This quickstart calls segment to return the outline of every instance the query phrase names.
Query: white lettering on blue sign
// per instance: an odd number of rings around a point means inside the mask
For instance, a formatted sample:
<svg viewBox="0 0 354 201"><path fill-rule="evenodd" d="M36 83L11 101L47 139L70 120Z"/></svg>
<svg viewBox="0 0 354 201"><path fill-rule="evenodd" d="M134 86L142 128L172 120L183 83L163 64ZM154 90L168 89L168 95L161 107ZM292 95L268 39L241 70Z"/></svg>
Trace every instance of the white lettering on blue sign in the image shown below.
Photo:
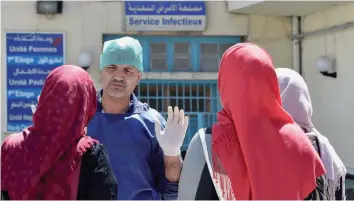
<svg viewBox="0 0 354 201"><path fill-rule="evenodd" d="M25 64L28 65L32 64L37 65L61 65L63 62L63 57L53 56L7 56L7 63L13 65L21 65Z"/></svg>
<svg viewBox="0 0 354 201"><path fill-rule="evenodd" d="M28 98L26 99L31 98L36 97L36 96L35 92L29 92L18 90L8 90L8 97L15 96L13 97L20 98Z"/></svg>
<svg viewBox="0 0 354 201"><path fill-rule="evenodd" d="M48 75L50 71L51 70L45 70L38 68L27 68L26 70L18 68L15 68L15 72L14 72L11 74L15 77L25 75L23 76L30 75Z"/></svg>
<svg viewBox="0 0 354 201"><path fill-rule="evenodd" d="M64 58L64 35L61 33L6 33L6 46L7 86L7 130L10 132L17 132L22 130L32 124L32 116L31 105L37 104L37 98L43 87L46 78L51 70L65 63Z"/></svg>
<svg viewBox="0 0 354 201"><path fill-rule="evenodd" d="M7 57L8 63L23 64L33 64L35 60L33 59L35 58L30 57L14 56L9 56Z"/></svg>
<svg viewBox="0 0 354 201"><path fill-rule="evenodd" d="M10 105L10 109L12 109L10 110L18 108L23 109L30 109L31 107L31 105L36 105L37 103L38 102L31 100L33 101L12 101Z"/></svg>
<svg viewBox="0 0 354 201"><path fill-rule="evenodd" d="M26 85L33 86L37 86L42 87L44 85L45 79L9 79L8 81L8 85L11 86L28 86Z"/></svg>
<svg viewBox="0 0 354 201"><path fill-rule="evenodd" d="M126 27L126 31L201 31L205 30L206 26L206 11L205 2L201 1L190 1L180 2L168 1L164 2L158 1L154 2L148 1L129 1L125 3Z"/></svg>
<svg viewBox="0 0 354 201"><path fill-rule="evenodd" d="M27 125L22 124L18 125L8 124L7 129L9 132L14 132L23 130L29 126Z"/></svg>
<svg viewBox="0 0 354 201"><path fill-rule="evenodd" d="M9 52L14 53L28 53L26 52L33 53L56 53L58 51L57 48L53 47L44 47L24 46L18 46L12 45L7 48L9 48Z"/></svg>
<svg viewBox="0 0 354 201"><path fill-rule="evenodd" d="M22 114L15 114L17 115L10 114L9 116L9 120L14 121L21 121L23 120L32 121L32 115L25 114L21 115Z"/></svg>
<svg viewBox="0 0 354 201"><path fill-rule="evenodd" d="M137 19L133 17L130 17L129 20L129 25L134 25L132 26L139 25L150 25L155 26L153 25L158 25L177 26L189 26L193 25L194 26L198 26L203 25L203 20L199 19L190 19L186 17L182 19L176 19L172 17L167 18L163 17L162 18L161 20L159 19L148 18L144 19Z"/></svg>

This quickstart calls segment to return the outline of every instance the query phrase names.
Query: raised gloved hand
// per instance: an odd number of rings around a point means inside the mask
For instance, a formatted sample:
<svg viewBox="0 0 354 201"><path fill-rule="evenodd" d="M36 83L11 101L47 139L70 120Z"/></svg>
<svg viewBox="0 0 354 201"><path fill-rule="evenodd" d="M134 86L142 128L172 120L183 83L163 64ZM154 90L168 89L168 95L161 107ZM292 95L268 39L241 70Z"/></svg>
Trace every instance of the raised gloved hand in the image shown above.
<svg viewBox="0 0 354 201"><path fill-rule="evenodd" d="M172 106L168 106L168 113L167 122L164 130L161 130L161 123L156 117L155 122L155 131L157 140L159 144L162 149L165 156L177 156L181 153L180 149L183 143L188 125L189 119L187 118L189 117L184 115L184 111L183 109L179 110L180 109L176 106L173 111Z"/></svg>
<svg viewBox="0 0 354 201"><path fill-rule="evenodd" d="M36 110L36 106L35 105L31 105L32 114L34 114ZM39 98L40 96L37 97L37 102L39 102Z"/></svg>

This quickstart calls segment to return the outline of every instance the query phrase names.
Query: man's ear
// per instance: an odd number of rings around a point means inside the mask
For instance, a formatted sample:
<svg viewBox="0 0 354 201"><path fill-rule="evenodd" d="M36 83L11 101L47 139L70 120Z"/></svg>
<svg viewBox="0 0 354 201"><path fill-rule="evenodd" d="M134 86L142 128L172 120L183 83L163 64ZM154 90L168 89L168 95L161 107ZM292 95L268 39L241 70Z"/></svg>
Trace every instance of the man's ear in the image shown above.
<svg viewBox="0 0 354 201"><path fill-rule="evenodd" d="M142 77L142 73L141 72L138 74L138 78L137 85L138 86Z"/></svg>
<svg viewBox="0 0 354 201"><path fill-rule="evenodd" d="M101 79L102 75L102 70L99 74L99 76L98 80L101 85L102 83L102 77Z"/></svg>

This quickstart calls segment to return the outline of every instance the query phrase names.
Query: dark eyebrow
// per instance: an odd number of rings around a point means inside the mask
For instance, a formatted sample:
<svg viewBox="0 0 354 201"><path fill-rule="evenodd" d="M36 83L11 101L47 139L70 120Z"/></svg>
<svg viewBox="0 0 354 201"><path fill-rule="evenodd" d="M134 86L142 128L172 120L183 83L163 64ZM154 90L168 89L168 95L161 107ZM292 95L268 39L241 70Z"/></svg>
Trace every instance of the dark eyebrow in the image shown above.
<svg viewBox="0 0 354 201"><path fill-rule="evenodd" d="M132 66L128 66L124 67L124 69L131 70L132 71L136 71L136 68Z"/></svg>

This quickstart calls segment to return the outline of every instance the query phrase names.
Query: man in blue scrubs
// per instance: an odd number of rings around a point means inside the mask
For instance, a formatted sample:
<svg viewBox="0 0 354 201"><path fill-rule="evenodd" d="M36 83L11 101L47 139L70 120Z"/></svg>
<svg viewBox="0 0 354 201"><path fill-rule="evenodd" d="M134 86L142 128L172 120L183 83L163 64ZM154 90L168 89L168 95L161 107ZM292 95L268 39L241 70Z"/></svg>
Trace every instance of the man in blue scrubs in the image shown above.
<svg viewBox="0 0 354 201"><path fill-rule="evenodd" d="M124 37L119 39L108 41L104 43L103 52L100 58L100 77L103 90L98 91L97 111L87 130L88 135L98 140L107 148L111 164L118 181L118 186L119 190L118 197L119 200L145 200L176 199L178 192L178 184L182 163L180 148L182 145L188 125L188 117L184 116L184 111L170 106L168 109L168 117L166 122L160 113L150 107L146 104L140 102L132 92L138 84L142 76L143 70L143 54L141 45L137 40L130 37Z"/></svg>

